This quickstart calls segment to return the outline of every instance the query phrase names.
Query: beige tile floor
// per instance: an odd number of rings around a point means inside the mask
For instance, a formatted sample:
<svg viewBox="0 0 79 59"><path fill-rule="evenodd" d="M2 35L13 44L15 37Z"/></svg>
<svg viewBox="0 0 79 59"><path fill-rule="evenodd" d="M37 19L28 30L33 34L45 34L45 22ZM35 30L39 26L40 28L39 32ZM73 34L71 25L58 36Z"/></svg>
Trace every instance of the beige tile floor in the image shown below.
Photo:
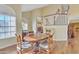
<svg viewBox="0 0 79 59"><path fill-rule="evenodd" d="M0 54L16 54L16 45L15 45L8 47L0 50Z"/></svg>
<svg viewBox="0 0 79 59"><path fill-rule="evenodd" d="M63 49L65 54L78 54L79 52L78 48L77 50L78 47L78 46L72 49L71 47L66 47L66 49L67 49L69 50L64 50L64 46L65 48L66 43L64 40L64 42L62 41L58 42L55 42L57 45L55 49L52 51L54 51L53 54L61 54L62 52L60 51L63 51ZM16 45L15 45L2 49L0 49L0 54L17 54L17 52ZM31 54L32 51L28 51L28 52L29 53L25 52L27 54ZM40 54L45 54L43 53L37 53ZM76 50L74 50L75 48Z"/></svg>
<svg viewBox="0 0 79 59"><path fill-rule="evenodd" d="M17 52L16 45L14 45L9 47L8 47L0 50L0 54L16 54ZM60 48L64 49L63 48L66 43L67 42L56 42L58 46L56 46L55 51L60 50L62 49ZM32 51L28 52L28 53L32 53L30 52ZM40 53L39 52L39 54L40 54Z"/></svg>

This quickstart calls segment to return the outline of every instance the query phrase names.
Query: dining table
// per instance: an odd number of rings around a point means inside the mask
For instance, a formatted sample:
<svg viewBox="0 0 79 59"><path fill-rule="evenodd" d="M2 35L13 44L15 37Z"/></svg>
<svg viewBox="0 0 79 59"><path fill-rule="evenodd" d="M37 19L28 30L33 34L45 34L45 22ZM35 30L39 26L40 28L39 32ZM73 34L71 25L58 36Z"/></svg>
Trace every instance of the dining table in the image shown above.
<svg viewBox="0 0 79 59"><path fill-rule="evenodd" d="M34 53L38 53L39 51L39 47L40 41L48 39L49 35L45 33L40 33L42 34L38 34L30 36L26 36L25 35L24 40L29 42L32 43L33 47L33 51Z"/></svg>

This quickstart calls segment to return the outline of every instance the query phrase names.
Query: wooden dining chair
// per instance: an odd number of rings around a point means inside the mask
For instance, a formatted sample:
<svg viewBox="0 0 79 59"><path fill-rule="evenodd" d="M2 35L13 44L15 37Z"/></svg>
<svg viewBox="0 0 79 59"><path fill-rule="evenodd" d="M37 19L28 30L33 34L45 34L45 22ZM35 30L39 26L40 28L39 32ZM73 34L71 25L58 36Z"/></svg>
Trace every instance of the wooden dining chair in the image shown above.
<svg viewBox="0 0 79 59"><path fill-rule="evenodd" d="M16 35L17 43L17 52L18 54L22 53L21 48L21 36L20 35Z"/></svg>
<svg viewBox="0 0 79 59"><path fill-rule="evenodd" d="M40 47L40 51L43 50L43 52L47 54L51 54L54 47L53 46L53 35L48 35L48 38L45 38L43 42L42 40L39 45Z"/></svg>
<svg viewBox="0 0 79 59"><path fill-rule="evenodd" d="M18 35L16 35L17 39L17 53L19 54L23 54L26 50L29 51L29 50L32 46L30 42L26 41L23 40L22 34Z"/></svg>

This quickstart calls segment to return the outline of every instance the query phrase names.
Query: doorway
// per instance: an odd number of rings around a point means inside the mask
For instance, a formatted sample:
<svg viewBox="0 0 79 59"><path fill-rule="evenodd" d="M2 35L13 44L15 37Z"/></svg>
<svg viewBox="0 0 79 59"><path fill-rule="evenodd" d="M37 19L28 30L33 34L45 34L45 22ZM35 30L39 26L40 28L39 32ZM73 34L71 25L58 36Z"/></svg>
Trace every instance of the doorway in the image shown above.
<svg viewBox="0 0 79 59"><path fill-rule="evenodd" d="M70 48L71 53L79 53L79 47L78 49L79 45L79 22L74 22L76 23L70 23L68 26L68 45Z"/></svg>

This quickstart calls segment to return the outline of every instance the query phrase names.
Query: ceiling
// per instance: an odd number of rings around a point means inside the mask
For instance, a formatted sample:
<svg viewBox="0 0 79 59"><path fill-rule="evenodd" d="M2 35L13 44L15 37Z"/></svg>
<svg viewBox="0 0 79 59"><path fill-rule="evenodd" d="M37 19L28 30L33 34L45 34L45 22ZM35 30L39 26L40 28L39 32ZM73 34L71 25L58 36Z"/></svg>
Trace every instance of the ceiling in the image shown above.
<svg viewBox="0 0 79 59"><path fill-rule="evenodd" d="M27 11L25 12L30 11L34 9L43 7L49 5L47 4L23 4L22 7L22 12L23 12Z"/></svg>
<svg viewBox="0 0 79 59"><path fill-rule="evenodd" d="M25 12L30 11L34 9L39 8L46 6L48 5L46 4L23 4L21 5L22 11L23 12L27 11ZM5 5L0 5L0 14L6 14L11 15L15 15L14 10Z"/></svg>

